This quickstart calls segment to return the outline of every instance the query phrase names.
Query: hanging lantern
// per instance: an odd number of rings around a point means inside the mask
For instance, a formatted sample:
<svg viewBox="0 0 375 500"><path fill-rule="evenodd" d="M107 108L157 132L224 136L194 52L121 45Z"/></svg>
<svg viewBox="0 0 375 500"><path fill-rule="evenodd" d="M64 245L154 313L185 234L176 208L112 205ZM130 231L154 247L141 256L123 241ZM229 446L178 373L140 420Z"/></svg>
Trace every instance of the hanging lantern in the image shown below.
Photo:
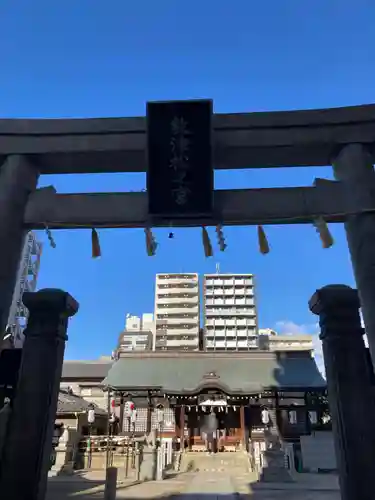
<svg viewBox="0 0 375 500"><path fill-rule="evenodd" d="M292 424L296 424L297 422L297 412L294 410L290 411L289 412L289 423Z"/></svg>
<svg viewBox="0 0 375 500"><path fill-rule="evenodd" d="M263 424L268 424L270 420L269 413L269 411L265 408L264 408L261 413L261 419Z"/></svg>
<svg viewBox="0 0 375 500"><path fill-rule="evenodd" d="M309 411L308 414L310 422L310 423L314 425L317 424L317 412L315 411Z"/></svg>
<svg viewBox="0 0 375 500"><path fill-rule="evenodd" d="M87 420L90 425L92 425L95 421L95 410L91 408L90 408L87 413Z"/></svg>

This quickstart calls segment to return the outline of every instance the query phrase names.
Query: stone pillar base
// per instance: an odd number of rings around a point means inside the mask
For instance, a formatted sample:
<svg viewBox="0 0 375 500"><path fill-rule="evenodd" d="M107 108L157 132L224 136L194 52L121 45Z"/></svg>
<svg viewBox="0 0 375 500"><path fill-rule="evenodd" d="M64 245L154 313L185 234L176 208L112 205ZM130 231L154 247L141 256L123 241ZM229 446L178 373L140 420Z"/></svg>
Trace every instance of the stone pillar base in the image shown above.
<svg viewBox="0 0 375 500"><path fill-rule="evenodd" d="M289 482L294 482L293 478L289 472L285 467L284 454L282 450L267 450L263 452L263 456L264 464L262 468L259 480L262 482L270 482L274 483Z"/></svg>

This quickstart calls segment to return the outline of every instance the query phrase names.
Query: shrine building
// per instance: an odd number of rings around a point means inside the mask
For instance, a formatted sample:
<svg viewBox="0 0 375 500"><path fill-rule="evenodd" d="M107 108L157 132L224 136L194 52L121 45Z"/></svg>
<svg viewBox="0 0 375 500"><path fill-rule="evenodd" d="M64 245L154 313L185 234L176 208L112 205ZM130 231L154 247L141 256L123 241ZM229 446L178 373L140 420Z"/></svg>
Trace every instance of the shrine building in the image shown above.
<svg viewBox="0 0 375 500"><path fill-rule="evenodd" d="M119 432L123 434L132 433L148 436L154 428L163 439L172 438L186 450L204 450L204 440L202 436L202 427L205 415L212 411L216 412L218 424L218 444L221 451L235 450L241 448L248 448L251 441L262 441L266 429L276 432L283 441L299 440L300 436L310 434L312 430L322 425L322 410L316 403L318 395L325 394L326 383L309 351L274 352L256 350L244 353L174 352L119 353L119 357L113 364L103 382L104 387L111 392L119 422ZM128 401L135 402L136 416L132 422L123 411Z"/></svg>

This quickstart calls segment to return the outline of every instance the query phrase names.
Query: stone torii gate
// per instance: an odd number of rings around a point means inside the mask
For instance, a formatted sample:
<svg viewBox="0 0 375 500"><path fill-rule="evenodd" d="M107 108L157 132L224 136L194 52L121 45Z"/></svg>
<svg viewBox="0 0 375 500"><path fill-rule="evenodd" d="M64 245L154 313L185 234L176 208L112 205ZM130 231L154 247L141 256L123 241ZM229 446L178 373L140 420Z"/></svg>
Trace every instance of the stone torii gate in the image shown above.
<svg viewBox="0 0 375 500"><path fill-rule="evenodd" d="M329 222L344 223L372 356L375 360L375 184L373 165L375 156L375 105L320 110L212 115L212 162L216 169L228 169L313 166L333 166L336 181L321 181L310 187L226 190L213 191L213 209L211 214L173 221L173 226L222 225L246 225L282 223L310 223L319 216ZM144 228L149 224L148 192L69 194L59 194L52 188L36 189L39 174L134 172L147 172L147 121L145 117L130 118L80 119L12 119L0 120L0 295L0 328L4 331L11 302L25 230L49 228L137 227ZM167 225L160 219L152 221L152 226Z"/></svg>

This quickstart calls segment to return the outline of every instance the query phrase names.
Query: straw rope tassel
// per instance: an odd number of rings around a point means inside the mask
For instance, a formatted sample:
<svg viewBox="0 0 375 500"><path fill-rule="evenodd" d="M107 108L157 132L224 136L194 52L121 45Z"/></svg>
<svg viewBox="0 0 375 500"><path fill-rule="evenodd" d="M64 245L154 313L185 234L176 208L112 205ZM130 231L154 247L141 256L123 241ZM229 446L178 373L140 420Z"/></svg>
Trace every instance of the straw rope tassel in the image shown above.
<svg viewBox="0 0 375 500"><path fill-rule="evenodd" d="M322 248L327 249L333 246L334 242L334 240L330 232L327 224L323 218L319 218L313 222L313 224L317 232L318 233L322 243Z"/></svg>
<svg viewBox="0 0 375 500"><path fill-rule="evenodd" d="M99 237L97 231L93 228L91 233L92 253L92 257L93 259L97 258L101 256L101 250L100 246Z"/></svg>
<svg viewBox="0 0 375 500"><path fill-rule="evenodd" d="M150 228L145 228L144 230L146 238L146 249L148 256L155 256L157 244Z"/></svg>
<svg viewBox="0 0 375 500"><path fill-rule="evenodd" d="M262 226L258 225L257 229L258 237L258 241L260 253L264 255L269 253L270 249L268 241L264 230Z"/></svg>
<svg viewBox="0 0 375 500"><path fill-rule="evenodd" d="M221 252L224 252L227 247L224 236L223 231L222 225L220 224L219 223L216 227L216 231L218 239L219 248Z"/></svg>
<svg viewBox="0 0 375 500"><path fill-rule="evenodd" d="M202 230L202 240L204 249L205 257L209 257L213 256L213 252L212 247L208 233L205 227L203 225Z"/></svg>
<svg viewBox="0 0 375 500"><path fill-rule="evenodd" d="M146 249L148 256L152 256L153 255L152 240L152 235L150 229L146 228L144 230L146 238Z"/></svg>

